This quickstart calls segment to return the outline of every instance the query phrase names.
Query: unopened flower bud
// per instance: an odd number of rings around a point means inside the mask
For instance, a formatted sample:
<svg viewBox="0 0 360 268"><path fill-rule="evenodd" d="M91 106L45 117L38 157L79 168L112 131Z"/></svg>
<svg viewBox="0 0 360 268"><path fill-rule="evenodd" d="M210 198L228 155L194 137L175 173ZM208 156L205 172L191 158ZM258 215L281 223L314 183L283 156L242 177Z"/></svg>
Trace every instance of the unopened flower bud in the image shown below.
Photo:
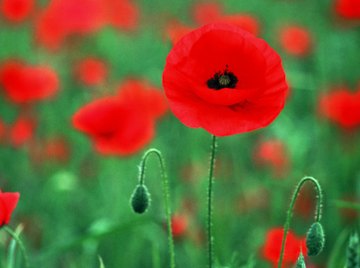
<svg viewBox="0 0 360 268"><path fill-rule="evenodd" d="M359 246L359 238L357 233L355 233L350 237L347 251L347 259L346 268L359 268L360 266Z"/></svg>
<svg viewBox="0 0 360 268"><path fill-rule="evenodd" d="M306 241L306 245L308 250L307 253L308 256L317 256L323 249L325 242L325 237L322 225L321 226L320 222L316 222L311 225L307 234Z"/></svg>
<svg viewBox="0 0 360 268"><path fill-rule="evenodd" d="M303 254L302 253L301 251L297 260L297 262L295 268L306 268L306 266Z"/></svg>
<svg viewBox="0 0 360 268"><path fill-rule="evenodd" d="M149 206L150 204L151 199L150 198L150 194L146 186L141 184L139 184L135 189L131 197L131 200L130 200L133 211L140 214L145 212Z"/></svg>

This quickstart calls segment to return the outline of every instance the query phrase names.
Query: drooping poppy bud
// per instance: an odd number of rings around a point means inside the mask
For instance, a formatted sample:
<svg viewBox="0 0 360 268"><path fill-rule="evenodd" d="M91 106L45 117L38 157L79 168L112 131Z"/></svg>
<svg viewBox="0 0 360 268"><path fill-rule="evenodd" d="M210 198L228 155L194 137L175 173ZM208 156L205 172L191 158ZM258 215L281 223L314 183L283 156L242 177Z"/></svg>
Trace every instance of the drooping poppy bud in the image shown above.
<svg viewBox="0 0 360 268"><path fill-rule="evenodd" d="M325 237L324 233L323 228L320 222L316 222L311 225L307 234L306 241L306 245L308 250L307 255L310 256L317 256L323 249L325 241Z"/></svg>
<svg viewBox="0 0 360 268"><path fill-rule="evenodd" d="M136 213L142 214L143 213L147 210L150 205L151 200L149 191L145 185L139 184L135 189L131 197L130 201L133 211Z"/></svg>

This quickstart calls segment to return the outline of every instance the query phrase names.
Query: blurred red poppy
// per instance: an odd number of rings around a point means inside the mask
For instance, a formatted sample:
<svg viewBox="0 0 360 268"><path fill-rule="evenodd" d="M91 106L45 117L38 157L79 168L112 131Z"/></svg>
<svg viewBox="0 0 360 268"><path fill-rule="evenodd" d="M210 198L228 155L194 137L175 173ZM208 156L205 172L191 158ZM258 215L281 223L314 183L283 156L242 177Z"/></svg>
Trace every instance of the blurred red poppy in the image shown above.
<svg viewBox="0 0 360 268"><path fill-rule="evenodd" d="M2 192L0 189L0 227L9 223L13 212L17 205L20 195L18 192Z"/></svg>
<svg viewBox="0 0 360 268"><path fill-rule="evenodd" d="M66 139L62 137L55 137L46 141L43 148L44 158L61 162L66 162L69 158L71 149L70 145Z"/></svg>
<svg viewBox="0 0 360 268"><path fill-rule="evenodd" d="M27 18L34 6L34 0L3 0L1 4L0 9L6 19L13 22L20 22Z"/></svg>
<svg viewBox="0 0 360 268"><path fill-rule="evenodd" d="M277 267L277 265L280 255L283 236L283 228L272 228L267 232L265 241L264 245L262 249L262 254L263 258L267 260L273 264L273 267ZM289 229L287 237L285 244L285 248L283 262L283 267L289 268L293 266L296 262L301 250L305 257L307 250L306 245L305 238L299 238Z"/></svg>
<svg viewBox="0 0 360 268"><path fill-rule="evenodd" d="M74 34L86 34L91 33L99 29L104 24L105 20L104 12L105 12L102 1L98 0L84 0L80 1L72 0L53 0L49 4L39 17L36 29L36 36L39 42L49 48L58 48L67 36Z"/></svg>
<svg viewBox="0 0 360 268"><path fill-rule="evenodd" d="M278 177L285 175L288 170L289 166L289 157L285 145L282 141L273 139L271 140L263 141L259 143L254 152L254 159L257 164L262 165L270 166L273 171L275 176Z"/></svg>
<svg viewBox="0 0 360 268"><path fill-rule="evenodd" d="M96 58L89 57L84 59L76 66L75 73L78 79L84 84L89 86L93 86L98 85L102 83L106 77L107 73L107 67L104 61L101 60Z"/></svg>
<svg viewBox="0 0 360 268"><path fill-rule="evenodd" d="M42 139L32 144L29 151L32 161L36 164L41 164L44 162L48 161L65 162L69 160L71 148L69 142L65 138L60 136L61 137L52 137L44 140Z"/></svg>
<svg viewBox="0 0 360 268"><path fill-rule="evenodd" d="M360 4L359 0L336 0L335 3L335 10L337 14L346 19L360 19Z"/></svg>
<svg viewBox="0 0 360 268"><path fill-rule="evenodd" d="M209 2L205 2L201 3L197 3L193 6L192 11L192 15L195 22L199 25L203 25L207 24L212 23L222 16L224 12L223 10L223 6L218 3L214 2L208 3Z"/></svg>
<svg viewBox="0 0 360 268"><path fill-rule="evenodd" d="M139 12L138 8L132 1L128 0L105 0L104 3L106 6L106 12L107 22L112 26L116 28L127 30L131 30L135 29L138 25L139 16Z"/></svg>
<svg viewBox="0 0 360 268"><path fill-rule="evenodd" d="M137 103L142 110L146 111L152 118L156 119L164 115L168 108L165 98L163 94L159 89L152 85L148 82L144 80L127 79L117 88L119 98L132 103Z"/></svg>
<svg viewBox="0 0 360 268"><path fill-rule="evenodd" d="M96 150L102 154L113 155L128 155L136 152L150 142L154 135L155 129L155 119L164 114L166 108L164 98L159 91L155 89L146 83L141 81L129 80L120 87L118 96L108 97L96 100L86 105L78 110L73 117L73 123L74 127L90 136L94 143Z"/></svg>
<svg viewBox="0 0 360 268"><path fill-rule="evenodd" d="M351 92L347 87L343 86L344 87L337 87L331 90L330 92L322 94L319 99L319 109L320 115L327 118L337 124L342 128L351 129L360 126L360 88L355 92Z"/></svg>
<svg viewBox="0 0 360 268"><path fill-rule="evenodd" d="M174 214L171 218L172 233L174 237L175 238L179 238L183 236L186 232L189 224L188 219L186 215Z"/></svg>
<svg viewBox="0 0 360 268"><path fill-rule="evenodd" d="M34 119L28 117L22 116L21 116L10 126L9 133L9 141L12 146L16 147L20 147L22 146L28 142L33 138L36 126L36 123Z"/></svg>
<svg viewBox="0 0 360 268"><path fill-rule="evenodd" d="M166 33L166 35L173 45L179 41L182 37L188 33L193 30L193 28L182 23L177 21L172 21L170 22L169 22L165 29Z"/></svg>
<svg viewBox="0 0 360 268"><path fill-rule="evenodd" d="M280 43L283 49L289 54L296 56L306 56L311 51L312 41L311 35L309 31L305 28L297 25L287 26L282 28L280 32Z"/></svg>
<svg viewBox="0 0 360 268"><path fill-rule="evenodd" d="M254 35L259 35L260 30L260 26L258 21L256 18L249 14L237 14L233 15L228 15L220 17L216 22L232 24Z"/></svg>
<svg viewBox="0 0 360 268"><path fill-rule="evenodd" d="M38 41L45 46L51 49L58 49L67 37L73 35L83 35L90 34L109 24L117 28L129 30L133 29L137 26L138 18L138 10L136 6L128 0L84 0L80 1L74 0L53 0L42 13L39 18L36 29L36 36Z"/></svg>
<svg viewBox="0 0 360 268"><path fill-rule="evenodd" d="M259 35L259 24L257 20L253 16L249 14L224 14L223 7L218 3L197 3L193 8L193 17L195 21L199 26L211 23L221 23L232 24L239 27L244 30L249 32L255 35Z"/></svg>
<svg viewBox="0 0 360 268"><path fill-rule="evenodd" d="M13 102L18 104L29 103L50 98L54 96L58 89L59 83L57 75L49 66L28 66L19 62L7 62L2 66L0 76L0 81L8 98Z"/></svg>
<svg viewBox="0 0 360 268"><path fill-rule="evenodd" d="M284 106L287 89L285 77L280 58L277 53L262 40L233 25L221 24L209 24L186 35L175 45L168 55L163 75L163 85L172 111L179 120L188 127L196 128L200 127L217 136L226 136L254 130L268 125L276 118Z"/></svg>

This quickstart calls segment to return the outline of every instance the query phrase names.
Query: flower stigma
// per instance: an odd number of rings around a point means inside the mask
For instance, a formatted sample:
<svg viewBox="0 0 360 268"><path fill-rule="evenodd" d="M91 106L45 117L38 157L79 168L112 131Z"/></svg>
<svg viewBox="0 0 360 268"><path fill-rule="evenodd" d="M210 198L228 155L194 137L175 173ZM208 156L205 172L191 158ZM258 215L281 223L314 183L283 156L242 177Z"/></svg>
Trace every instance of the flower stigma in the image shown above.
<svg viewBox="0 0 360 268"><path fill-rule="evenodd" d="M223 88L235 88L238 81L237 77L231 72L229 72L226 68L226 70L222 72L218 72L214 74L214 76L207 81L207 85L210 89L219 90Z"/></svg>

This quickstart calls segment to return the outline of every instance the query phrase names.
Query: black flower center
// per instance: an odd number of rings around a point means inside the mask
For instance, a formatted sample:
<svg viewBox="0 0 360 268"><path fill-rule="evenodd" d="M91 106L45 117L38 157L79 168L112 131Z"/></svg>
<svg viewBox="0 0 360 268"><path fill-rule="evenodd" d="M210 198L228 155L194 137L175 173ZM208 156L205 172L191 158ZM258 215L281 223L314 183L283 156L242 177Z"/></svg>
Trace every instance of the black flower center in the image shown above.
<svg viewBox="0 0 360 268"><path fill-rule="evenodd" d="M219 90L223 88L235 88L238 81L237 77L231 72L230 73L227 69L224 71L215 73L213 77L206 81L207 85L210 89Z"/></svg>

